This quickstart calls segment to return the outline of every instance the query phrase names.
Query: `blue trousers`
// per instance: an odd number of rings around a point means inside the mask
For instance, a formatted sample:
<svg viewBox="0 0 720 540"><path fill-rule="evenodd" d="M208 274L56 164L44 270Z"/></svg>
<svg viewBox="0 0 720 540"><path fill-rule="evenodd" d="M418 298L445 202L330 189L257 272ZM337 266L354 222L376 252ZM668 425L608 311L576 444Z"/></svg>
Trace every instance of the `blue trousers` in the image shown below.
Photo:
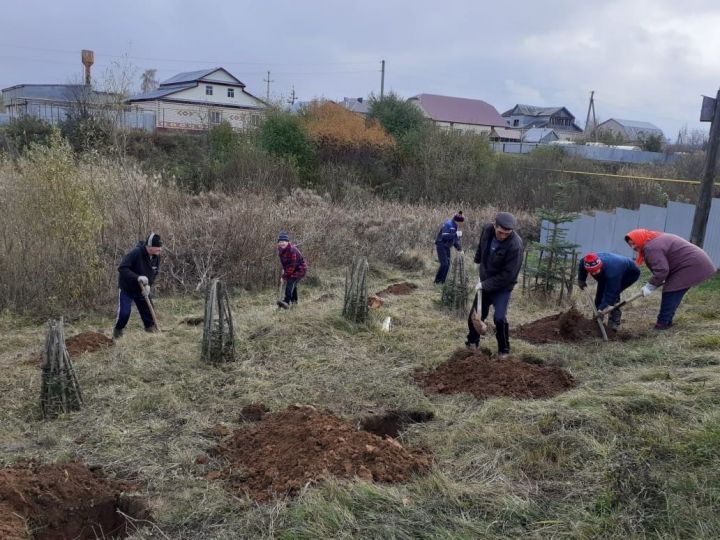
<svg viewBox="0 0 720 540"><path fill-rule="evenodd" d="M676 311L685 295L689 289L684 289L676 291L662 293L661 304L660 310L657 319L657 323L663 326L667 326L671 325Z"/></svg>
<svg viewBox="0 0 720 540"><path fill-rule="evenodd" d="M121 330L125 328L129 320L132 304L134 302L141 317L144 327L147 328L154 326L152 315L142 294L135 295L131 295L119 288L119 295L117 317L115 328Z"/></svg>
<svg viewBox="0 0 720 540"><path fill-rule="evenodd" d="M450 255L451 247L446 245L440 244L436 244L437 253L440 266L437 272L434 282L441 284L445 282L450 266Z"/></svg>
<svg viewBox="0 0 720 540"><path fill-rule="evenodd" d="M509 325L506 318L507 314L507 310L511 294L510 289L490 292L486 291L481 291L475 295L474 301L468 319L468 327L467 344L478 344L480 336L475 329L472 323L472 312L478 310L478 303L480 303L480 316L483 321L488 317L490 306L494 307L493 321L496 328L496 339L498 343L498 352L503 353L509 353Z"/></svg>
<svg viewBox="0 0 720 540"><path fill-rule="evenodd" d="M293 303L297 304L298 300L297 287L298 279L291 278L286 281L284 297L284 301L288 304Z"/></svg>

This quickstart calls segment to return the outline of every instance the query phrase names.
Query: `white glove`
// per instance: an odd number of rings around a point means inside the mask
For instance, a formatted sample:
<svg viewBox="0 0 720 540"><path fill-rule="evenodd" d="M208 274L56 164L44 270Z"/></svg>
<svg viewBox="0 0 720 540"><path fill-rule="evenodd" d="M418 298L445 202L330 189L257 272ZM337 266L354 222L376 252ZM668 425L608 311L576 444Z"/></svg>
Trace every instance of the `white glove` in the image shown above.
<svg viewBox="0 0 720 540"><path fill-rule="evenodd" d="M480 280L479 279L475 287L476 292L477 291L481 291L483 287L482 286L482 281Z"/></svg>
<svg viewBox="0 0 720 540"><path fill-rule="evenodd" d="M142 276L138 276L138 279L137 279L141 287L147 286L149 283L148 277L140 275Z"/></svg>
<svg viewBox="0 0 720 540"><path fill-rule="evenodd" d="M462 230L459 230L457 231L456 232L457 237L462 237Z"/></svg>
<svg viewBox="0 0 720 540"><path fill-rule="evenodd" d="M151 296L150 295L151 290L149 285L142 285L141 287L143 296L147 297Z"/></svg>
<svg viewBox="0 0 720 540"><path fill-rule="evenodd" d="M644 286L643 286L641 290L643 297L646 297L650 295L653 291L657 289L657 286L655 286L649 283L648 283Z"/></svg>

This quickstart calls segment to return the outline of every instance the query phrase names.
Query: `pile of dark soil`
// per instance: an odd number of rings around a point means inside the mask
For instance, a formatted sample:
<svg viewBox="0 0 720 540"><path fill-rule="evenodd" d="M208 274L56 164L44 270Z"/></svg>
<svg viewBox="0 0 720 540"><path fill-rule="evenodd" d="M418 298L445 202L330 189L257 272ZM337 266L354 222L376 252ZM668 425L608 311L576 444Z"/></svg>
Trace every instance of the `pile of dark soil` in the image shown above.
<svg viewBox="0 0 720 540"><path fill-rule="evenodd" d="M415 291L418 287L416 284L408 282L403 282L388 286L387 288L377 293L378 296L389 294L398 295L406 295L410 294Z"/></svg>
<svg viewBox="0 0 720 540"><path fill-rule="evenodd" d="M129 536L127 519L118 510L134 519L148 519L148 513L143 501L125 496L123 492L139 490L137 485L107 479L101 471L76 462L61 464L42 465L30 462L0 469L0 539L44 540L88 539Z"/></svg>
<svg viewBox="0 0 720 540"><path fill-rule="evenodd" d="M583 315L573 306L569 311L563 312L540 319L518 327L512 331L513 336L535 344L571 342L578 342L591 339L602 338L600 330L596 321ZM629 333L621 331L617 332L606 327L608 339L623 341L632 338Z"/></svg>
<svg viewBox="0 0 720 540"><path fill-rule="evenodd" d="M378 414L373 414L363 417L359 422L359 428L379 436L397 438L402 430L409 425L428 422L434 418L434 413L426 411L391 410L386 412Z"/></svg>
<svg viewBox="0 0 720 540"><path fill-rule="evenodd" d="M504 360L491 359L485 352L479 351L457 350L449 360L430 371L415 373L416 382L428 393L452 394L457 393L469 393L480 399L503 396L519 399L530 399L552 397L575 386L575 381L571 374L560 367L536 365L512 358Z"/></svg>
<svg viewBox="0 0 720 540"><path fill-rule="evenodd" d="M204 322L204 318L203 314L198 316L187 316L182 319L181 318L181 323L191 326L198 326L203 324Z"/></svg>
<svg viewBox="0 0 720 540"><path fill-rule="evenodd" d="M327 412L322 412L308 406L291 406L286 411L264 414L260 421L243 425L219 445L209 451L209 455L222 457L228 464L223 470L209 473L207 478L224 480L228 489L249 495L253 499L263 501L278 497L295 495L305 486L328 477L347 478L359 477L367 481L386 482L403 482L415 473L424 473L430 468L431 458L425 451L407 449L393 439L385 439L357 428Z"/></svg>
<svg viewBox="0 0 720 540"><path fill-rule="evenodd" d="M265 414L269 412L269 410L264 404L260 403L252 403L247 405L242 408L239 420L245 422L256 422L261 420Z"/></svg>

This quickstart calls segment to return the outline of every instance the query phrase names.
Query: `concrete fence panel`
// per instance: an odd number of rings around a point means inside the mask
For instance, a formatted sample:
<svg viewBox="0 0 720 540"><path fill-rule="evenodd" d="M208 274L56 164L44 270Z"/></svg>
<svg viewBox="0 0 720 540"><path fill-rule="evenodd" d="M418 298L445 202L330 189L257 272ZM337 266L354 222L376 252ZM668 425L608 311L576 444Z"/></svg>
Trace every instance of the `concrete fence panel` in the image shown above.
<svg viewBox="0 0 720 540"><path fill-rule="evenodd" d="M627 245L624 240L624 236L631 230L638 228L640 211L635 211L622 208L616 208L615 226L612 235L612 251L618 254L633 257L633 252Z"/></svg>
<svg viewBox="0 0 720 540"><path fill-rule="evenodd" d="M594 217L595 221L594 232L591 245L593 251L612 251L612 235L614 227L615 215L607 212L596 212Z"/></svg>
<svg viewBox="0 0 720 540"><path fill-rule="evenodd" d="M720 267L720 199L712 199L711 209L707 225L705 238L703 245L704 249L708 254L716 267Z"/></svg>
<svg viewBox="0 0 720 540"><path fill-rule="evenodd" d="M638 227L656 231L663 231L665 226L667 212L666 208L649 205L645 204L641 204L639 210L639 216Z"/></svg>

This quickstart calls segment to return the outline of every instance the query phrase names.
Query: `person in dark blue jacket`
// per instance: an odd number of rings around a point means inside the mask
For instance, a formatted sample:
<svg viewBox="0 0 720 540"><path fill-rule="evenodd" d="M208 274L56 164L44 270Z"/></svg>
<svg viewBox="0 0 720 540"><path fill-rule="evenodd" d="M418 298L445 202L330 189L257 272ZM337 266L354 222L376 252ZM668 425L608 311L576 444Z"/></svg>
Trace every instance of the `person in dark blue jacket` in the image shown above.
<svg viewBox="0 0 720 540"><path fill-rule="evenodd" d="M162 241L159 234L151 233L146 240L140 242L124 256L118 268L119 299L116 323L113 332L113 339L121 338L130 316L132 303L134 302L141 317L146 332L153 332L157 331L152 315L148 306L150 291L150 287L154 282L159 270L162 247Z"/></svg>
<svg viewBox="0 0 720 540"><path fill-rule="evenodd" d="M462 252L460 237L462 233L458 231L457 223L464 222L464 217L461 210L451 218L445 221L437 235L435 241L438 258L440 265L434 281L435 284L441 284L445 282L450 266L450 253L453 246L460 252Z"/></svg>
<svg viewBox="0 0 720 540"><path fill-rule="evenodd" d="M612 253L602 252L589 252L583 258L578 271L578 286L583 290L587 285L586 280L589 273L597 282L597 288L594 302L597 310L601 311L610 306L617 304L620 300L621 292L637 281L640 275L640 270L634 261L627 257ZM620 309L615 309L610 312L608 323L608 327L613 330L617 330L620 324L622 314Z"/></svg>

